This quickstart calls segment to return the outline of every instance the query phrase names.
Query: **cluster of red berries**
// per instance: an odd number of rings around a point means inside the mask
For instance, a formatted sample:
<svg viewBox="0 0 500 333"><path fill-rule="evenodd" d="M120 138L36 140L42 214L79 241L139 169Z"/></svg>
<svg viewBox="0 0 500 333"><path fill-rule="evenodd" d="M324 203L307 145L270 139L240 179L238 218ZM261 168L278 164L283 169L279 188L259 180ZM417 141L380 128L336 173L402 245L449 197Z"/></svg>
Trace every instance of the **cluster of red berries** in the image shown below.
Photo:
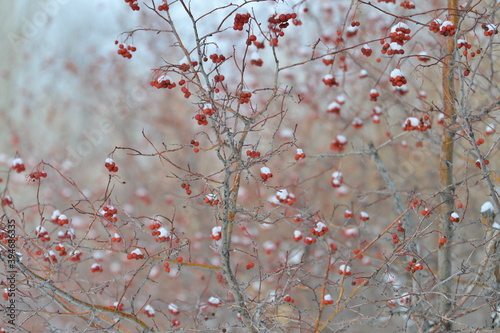
<svg viewBox="0 0 500 333"><path fill-rule="evenodd" d="M255 58L257 59L252 59L250 60L250 64L255 66L260 67L263 65L263 60L260 58Z"/></svg>
<svg viewBox="0 0 500 333"><path fill-rule="evenodd" d="M429 26L429 30L432 32L437 33L440 31L440 27L443 22L439 19L434 19L434 20L430 22Z"/></svg>
<svg viewBox="0 0 500 333"><path fill-rule="evenodd" d="M337 136L330 144L330 146L331 150L338 151L342 151L344 150L347 143L347 139L343 136L341 135L337 135Z"/></svg>
<svg viewBox="0 0 500 333"><path fill-rule="evenodd" d="M305 237L304 239L304 243L308 245L309 245L313 244L317 242L316 238L310 237Z"/></svg>
<svg viewBox="0 0 500 333"><path fill-rule="evenodd" d="M456 32L456 28L454 24L450 21L444 21L441 25L439 29L440 34L444 36L453 36Z"/></svg>
<svg viewBox="0 0 500 333"><path fill-rule="evenodd" d="M406 131L426 131L426 130L431 128L431 124L424 122L429 119L427 115L423 118L417 119L418 118L411 117L406 120L403 126L403 130Z"/></svg>
<svg viewBox="0 0 500 333"><path fill-rule="evenodd" d="M212 116L215 112L215 110L212 104L211 104L208 103L203 106L203 111L202 109L203 114L207 115L208 116Z"/></svg>
<svg viewBox="0 0 500 333"><path fill-rule="evenodd" d="M334 58L332 56L328 55L324 57L323 56L322 62L326 65L324 66L329 66L333 64L334 62Z"/></svg>
<svg viewBox="0 0 500 333"><path fill-rule="evenodd" d="M456 212L452 212L454 213L451 213L449 220L456 223L460 222L460 217Z"/></svg>
<svg viewBox="0 0 500 333"><path fill-rule="evenodd" d="M391 42L396 43L401 46L411 38L409 34L411 33L411 29L405 24L401 22L391 28L390 39L391 37Z"/></svg>
<svg viewBox="0 0 500 333"><path fill-rule="evenodd" d="M163 265L164 267L164 271L168 273L170 272L170 267L168 266L170 266L169 262L165 262Z"/></svg>
<svg viewBox="0 0 500 333"><path fill-rule="evenodd" d="M165 2L161 5L157 7L158 11L168 11L169 9L169 5Z"/></svg>
<svg viewBox="0 0 500 333"><path fill-rule="evenodd" d="M214 80L217 84L217 82L221 82L224 81L225 77L224 75L216 75L214 76Z"/></svg>
<svg viewBox="0 0 500 333"><path fill-rule="evenodd" d="M288 20L294 20L298 17L296 13L292 13L282 14L279 15L275 13L267 19L269 24L268 26L270 30L271 31L277 34L278 36L283 37L284 35L283 29L284 29L289 26Z"/></svg>
<svg viewBox="0 0 500 333"><path fill-rule="evenodd" d="M422 214L425 218L429 218L431 216L432 212L429 208L425 207L427 208L424 208L421 212L421 216Z"/></svg>
<svg viewBox="0 0 500 333"><path fill-rule="evenodd" d="M498 34L498 30L497 26L496 26L492 24L482 24L482 28L484 31L484 35L487 36L491 36L495 34Z"/></svg>
<svg viewBox="0 0 500 333"><path fill-rule="evenodd" d="M403 85L407 83L407 82L406 78L402 75L397 75L393 77L390 77L390 79L389 79L393 87L394 86L400 87Z"/></svg>
<svg viewBox="0 0 500 333"><path fill-rule="evenodd" d="M381 43L384 43L381 50L381 53L384 54L391 55L400 54L404 54L405 52L403 48L398 44L397 43L393 43L389 44L390 43L385 43L382 40Z"/></svg>
<svg viewBox="0 0 500 333"><path fill-rule="evenodd" d="M63 226L67 224L69 224L69 220L66 215L62 214L60 215L59 215L50 221L57 224L60 226Z"/></svg>
<svg viewBox="0 0 500 333"><path fill-rule="evenodd" d="M251 262L247 264L246 267L247 270L252 269L255 265L255 263Z"/></svg>
<svg viewBox="0 0 500 333"><path fill-rule="evenodd" d="M110 308L114 310L123 311L124 305L123 303L114 302L114 303Z"/></svg>
<svg viewBox="0 0 500 333"><path fill-rule="evenodd" d="M75 237L74 230L71 228L68 229L64 231L59 231L58 234L58 238L62 240L65 239L74 239Z"/></svg>
<svg viewBox="0 0 500 333"><path fill-rule="evenodd" d="M122 237L117 233L115 233L111 240L113 242L117 242L117 243L122 241Z"/></svg>
<svg viewBox="0 0 500 333"><path fill-rule="evenodd" d="M3 206L9 206L13 204L12 198L10 196L6 195L3 199L2 197L1 204Z"/></svg>
<svg viewBox="0 0 500 333"><path fill-rule="evenodd" d="M207 116L205 114L201 114L199 113L194 116L195 120L197 120L198 125L208 125L208 123Z"/></svg>
<svg viewBox="0 0 500 333"><path fill-rule="evenodd" d="M48 231L42 226L38 226L35 230L35 235L43 242L45 242L50 241L50 237L48 235Z"/></svg>
<svg viewBox="0 0 500 333"><path fill-rule="evenodd" d="M393 240L393 244L397 244L399 243L399 239L397 234L393 234L392 236Z"/></svg>
<svg viewBox="0 0 500 333"><path fill-rule="evenodd" d="M332 101L327 107L327 113L340 114L341 106L341 104L336 101Z"/></svg>
<svg viewBox="0 0 500 333"><path fill-rule="evenodd" d="M162 224L157 220L152 220L149 226L149 229L154 231L155 230L156 230L162 227Z"/></svg>
<svg viewBox="0 0 500 333"><path fill-rule="evenodd" d="M190 195L192 194L192 190L190 189L190 185L186 183L182 183L181 185L181 189L182 188L185 190L186 194L186 195Z"/></svg>
<svg viewBox="0 0 500 333"><path fill-rule="evenodd" d="M225 56L221 54L215 54L215 53L209 56L213 63L220 63L226 60Z"/></svg>
<svg viewBox="0 0 500 333"><path fill-rule="evenodd" d="M277 192L279 193L276 195L276 199L282 204L290 205L291 206L296 202L296 198L294 194L292 193L288 193L286 190L282 190Z"/></svg>
<svg viewBox="0 0 500 333"><path fill-rule="evenodd" d="M172 89L176 87L176 84L169 76L165 75L161 75L157 80L153 81L150 82L150 85L159 89L161 88L165 88Z"/></svg>
<svg viewBox="0 0 500 333"><path fill-rule="evenodd" d="M343 175L340 171L336 171L332 173L331 185L336 188L337 188L341 187L344 181L343 176ZM349 216L344 215L347 217ZM347 210L346 212L348 212ZM351 216L353 216L352 214Z"/></svg>
<svg viewBox="0 0 500 333"><path fill-rule="evenodd" d="M106 220L110 222L117 222L118 218L117 217L117 209L114 207L110 205L107 205L103 207L101 213Z"/></svg>
<svg viewBox="0 0 500 333"><path fill-rule="evenodd" d="M377 90L373 89L371 89L370 92L370 101L377 101L378 97L380 96Z"/></svg>
<svg viewBox="0 0 500 333"><path fill-rule="evenodd" d="M326 74L322 79L322 82L326 85L330 87L337 86L339 86L339 84L336 80L334 76L330 74Z"/></svg>
<svg viewBox="0 0 500 333"><path fill-rule="evenodd" d="M257 158L261 156L260 152L252 150L247 150L245 154L251 158Z"/></svg>
<svg viewBox="0 0 500 333"><path fill-rule="evenodd" d="M186 86L183 86L181 89L181 90L184 94L184 98L189 98L191 96L191 92L189 90Z"/></svg>
<svg viewBox="0 0 500 333"><path fill-rule="evenodd" d="M47 173L43 171L37 171L30 173L28 176L29 179L33 181L40 180L41 178L45 178L47 177Z"/></svg>
<svg viewBox="0 0 500 333"><path fill-rule="evenodd" d="M260 170L260 175L261 179L265 182L269 179L273 177L273 175L271 171L268 167L262 167Z"/></svg>
<svg viewBox="0 0 500 333"><path fill-rule="evenodd" d="M113 159L109 158L108 157L105 161L105 167L109 170L107 171L116 173L117 172L119 168L116 165L116 164Z"/></svg>
<svg viewBox="0 0 500 333"><path fill-rule="evenodd" d="M94 263L91 267L91 272L95 273L96 272L103 272L103 269L101 265L97 263Z"/></svg>
<svg viewBox="0 0 500 333"><path fill-rule="evenodd" d="M369 46L365 44L361 49L362 54L366 56L367 57L371 56L372 54L372 50Z"/></svg>
<svg viewBox="0 0 500 333"><path fill-rule="evenodd" d="M407 271L413 273L418 270L422 270L423 268L423 266L419 263L417 263L417 259L413 258L412 260L408 262L408 264L405 268Z"/></svg>
<svg viewBox="0 0 500 333"><path fill-rule="evenodd" d="M482 167L481 162L478 158L478 161L477 159L475 163L476 167L478 167L480 170ZM484 164L487 165L489 164L489 160L485 159L484 160Z"/></svg>
<svg viewBox="0 0 500 333"><path fill-rule="evenodd" d="M136 47L132 46L125 46L125 45L121 43L118 45L118 40L115 40L115 44L116 46L117 44L119 48L117 52L117 54L121 55L123 57L128 59L132 58L132 53L130 52L134 52L136 51Z"/></svg>
<svg viewBox="0 0 500 333"><path fill-rule="evenodd" d="M415 5L414 5L413 1L404 1L399 5L402 7L406 9L415 9Z"/></svg>
<svg viewBox="0 0 500 333"><path fill-rule="evenodd" d="M286 295L283 299L283 301L291 303L294 303L294 299L292 299L290 295Z"/></svg>
<svg viewBox="0 0 500 333"><path fill-rule="evenodd" d="M144 255L140 250L141 249L135 249L135 250L131 252L131 253L127 255L127 259L130 260L134 259L138 260L140 259L144 259L145 256Z"/></svg>
<svg viewBox="0 0 500 333"><path fill-rule="evenodd" d="M364 221L368 221L370 219L369 214L363 211L362 211L358 217L360 220Z"/></svg>
<svg viewBox="0 0 500 333"><path fill-rule="evenodd" d="M139 11L140 9L139 4L138 6L137 0L124 0L130 7L133 11Z"/></svg>
<svg viewBox="0 0 500 333"><path fill-rule="evenodd" d="M357 259L363 259L364 256L363 255L361 250L359 249L354 249L353 252L354 255L356 255Z"/></svg>
<svg viewBox="0 0 500 333"><path fill-rule="evenodd" d="M25 171L25 166L23 162L20 158L17 158L12 161L12 169L16 170L17 173L21 173L21 172Z"/></svg>
<svg viewBox="0 0 500 333"><path fill-rule="evenodd" d="M56 263L58 262L57 258L55 254L52 250L48 250L50 251L46 254L45 254L43 259L45 262L49 262Z"/></svg>
<svg viewBox="0 0 500 333"><path fill-rule="evenodd" d="M212 206L217 205L219 204L219 200L218 200L216 195L211 193L205 196L204 201L205 203Z"/></svg>
<svg viewBox="0 0 500 333"><path fill-rule="evenodd" d="M363 127L364 123L362 119L358 117L356 117L352 120L351 124L356 130L362 127Z"/></svg>
<svg viewBox="0 0 500 333"><path fill-rule="evenodd" d="M297 151L295 157L293 158L297 161L301 159L303 159L307 156L306 155L303 151L302 149L298 148L297 147Z"/></svg>
<svg viewBox="0 0 500 333"><path fill-rule="evenodd" d="M322 222L317 222L316 227L309 230L312 234L319 237L325 234L329 230L326 225Z"/></svg>
<svg viewBox="0 0 500 333"><path fill-rule="evenodd" d="M186 62L181 63L178 68L179 68L180 71L185 72L189 70L190 68L190 66L186 59ZM196 67L198 64L198 62L192 60L191 63L193 67Z"/></svg>
<svg viewBox="0 0 500 333"><path fill-rule="evenodd" d="M252 96L252 92L244 91L245 92L241 92L240 95L239 100L241 104L249 103Z"/></svg>
<svg viewBox="0 0 500 333"><path fill-rule="evenodd" d="M425 63L426 62L430 60L430 58L425 51L424 51L420 53L417 57L418 60Z"/></svg>
<svg viewBox="0 0 500 333"><path fill-rule="evenodd" d="M62 244L60 244L55 246L55 250L59 252L59 256L66 256L67 254L67 252L65 246Z"/></svg>
<svg viewBox="0 0 500 333"><path fill-rule="evenodd" d="M373 123L379 123L380 121L380 116L382 113L382 109L379 107L377 106L372 109L371 118Z"/></svg>
<svg viewBox="0 0 500 333"><path fill-rule="evenodd" d="M211 238L214 240L218 241L219 240L222 238L222 228L219 226L217 226L212 228Z"/></svg>
<svg viewBox="0 0 500 333"><path fill-rule="evenodd" d="M69 260L73 262L78 262L82 259L79 257L81 257L83 253L81 251L75 250L76 251L72 252L70 257Z"/></svg>
<svg viewBox="0 0 500 333"><path fill-rule="evenodd" d="M196 154L197 153L201 150L198 148L200 143L196 140L192 139L194 140L191 140L190 144L194 146L193 150Z"/></svg>
<svg viewBox="0 0 500 333"><path fill-rule="evenodd" d="M250 19L251 15L249 13L241 14L239 14L239 13L235 15L233 29L239 31L243 31L243 28L244 24L248 23Z"/></svg>
<svg viewBox="0 0 500 333"><path fill-rule="evenodd" d="M252 34L252 35L249 36L246 41L246 45L250 46L254 42L258 39L257 38L256 36Z"/></svg>

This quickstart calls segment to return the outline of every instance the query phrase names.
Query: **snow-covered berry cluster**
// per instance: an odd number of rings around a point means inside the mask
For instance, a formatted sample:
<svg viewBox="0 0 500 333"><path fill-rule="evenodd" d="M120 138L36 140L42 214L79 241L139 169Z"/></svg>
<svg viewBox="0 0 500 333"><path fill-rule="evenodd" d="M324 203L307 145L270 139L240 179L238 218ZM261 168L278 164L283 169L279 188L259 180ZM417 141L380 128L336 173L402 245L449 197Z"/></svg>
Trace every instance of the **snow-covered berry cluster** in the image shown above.
<svg viewBox="0 0 500 333"><path fill-rule="evenodd" d="M117 222L118 218L117 217L117 209L114 207L110 205L107 205L102 208L101 213L106 220L110 222Z"/></svg>
<svg viewBox="0 0 500 333"><path fill-rule="evenodd" d="M406 1L401 2L400 6L406 9L415 9L415 4L411 1L408 0Z"/></svg>
<svg viewBox="0 0 500 333"><path fill-rule="evenodd" d="M127 255L127 259L129 260L136 259L136 260L143 259L145 257L141 250L137 248L138 249L133 250L130 254Z"/></svg>
<svg viewBox="0 0 500 333"><path fill-rule="evenodd" d="M297 149L296 154L294 159L297 161L301 159L303 159L307 156L306 155L303 151L302 149L298 148Z"/></svg>
<svg viewBox="0 0 500 333"><path fill-rule="evenodd" d="M345 136L341 135L337 135L335 139L330 144L330 148L335 151L342 151L344 150L347 143L347 140Z"/></svg>
<svg viewBox="0 0 500 333"><path fill-rule="evenodd" d="M280 203L289 205L293 205L296 200L296 198L294 194L293 193L289 193L286 189L282 189L276 192L276 198Z"/></svg>
<svg viewBox="0 0 500 333"><path fill-rule="evenodd" d="M50 236L48 236L48 231L42 226L37 226L35 230L35 234L42 242L46 242L51 240Z"/></svg>
<svg viewBox="0 0 500 333"><path fill-rule="evenodd" d="M439 29L440 34L444 36L453 36L456 32L456 28L454 24L450 21L446 20L441 25Z"/></svg>
<svg viewBox="0 0 500 333"><path fill-rule="evenodd" d="M484 35L487 36L491 36L497 34L498 34L498 27L493 24L484 24L483 23L482 28L484 31Z"/></svg>
<svg viewBox="0 0 500 333"><path fill-rule="evenodd" d="M216 194L210 193L205 196L204 201L205 203L212 206L220 204Z"/></svg>
<svg viewBox="0 0 500 333"><path fill-rule="evenodd" d="M113 172L115 173L117 172L119 168L116 165L116 164L113 159L109 158L106 158L105 163L105 167L107 168L109 172Z"/></svg>
<svg viewBox="0 0 500 333"><path fill-rule="evenodd" d="M410 117L405 120L405 121L402 126L404 131L426 131L426 130L431 128L430 124L425 122L423 118L419 119L415 117Z"/></svg>
<svg viewBox="0 0 500 333"><path fill-rule="evenodd" d="M211 238L215 240L220 240L222 238L222 234L221 233L222 227L220 226L216 226L212 228L211 234Z"/></svg>
<svg viewBox="0 0 500 333"><path fill-rule="evenodd" d="M378 97L380 96L377 90L375 89L371 89L370 92L370 101L377 101Z"/></svg>
<svg viewBox="0 0 500 333"><path fill-rule="evenodd" d="M21 158L15 158L12 162L12 166L10 167L18 173L20 173L26 170L25 167L25 166Z"/></svg>
<svg viewBox="0 0 500 333"><path fill-rule="evenodd" d="M336 188L341 187L344 181L342 172L338 171L336 171L332 173L331 185Z"/></svg>
<svg viewBox="0 0 500 333"><path fill-rule="evenodd" d="M159 76L157 80L154 80L150 82L150 85L159 89L164 88L172 89L176 87L176 83L174 82L172 78L165 74L166 75L163 75Z"/></svg>
<svg viewBox="0 0 500 333"><path fill-rule="evenodd" d="M406 84L408 82L407 81L400 69L396 68L397 69L392 70L390 74L390 79L389 79L392 85L395 86L401 87L401 86Z"/></svg>
<svg viewBox="0 0 500 333"><path fill-rule="evenodd" d="M324 84L330 87L337 86L339 86L339 84L336 80L334 76L330 74L327 74L323 76L322 81Z"/></svg>
<svg viewBox="0 0 500 333"><path fill-rule="evenodd" d="M268 167L262 167L260 170L260 175L262 180L265 182L269 179L273 177L273 175L271 171Z"/></svg>
<svg viewBox="0 0 500 333"><path fill-rule="evenodd" d="M366 43L361 49L362 54L366 56L367 57L371 56L372 54L372 50Z"/></svg>

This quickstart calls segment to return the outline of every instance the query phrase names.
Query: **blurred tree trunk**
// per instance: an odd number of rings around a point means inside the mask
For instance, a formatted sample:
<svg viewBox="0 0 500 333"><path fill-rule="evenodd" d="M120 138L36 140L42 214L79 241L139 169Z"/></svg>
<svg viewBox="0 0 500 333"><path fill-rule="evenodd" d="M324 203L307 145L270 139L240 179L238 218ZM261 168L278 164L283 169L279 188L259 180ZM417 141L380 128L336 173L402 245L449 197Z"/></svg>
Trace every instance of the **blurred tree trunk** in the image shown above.
<svg viewBox="0 0 500 333"><path fill-rule="evenodd" d="M456 97L455 92L455 53L456 47L455 36L450 36L446 38L446 44L445 55L443 59L443 75L442 79L443 93L443 112L446 120L441 148L440 167L441 196L442 204L442 212L440 221L441 235L451 241L452 235L450 216L454 209L454 195L455 187L453 179L453 154L455 134L456 113L455 106ZM438 272L440 286L439 289L441 297L439 309L442 321L446 330L451 330L451 322L445 319L452 307L451 276L452 267L450 246L444 246L439 250L438 259ZM459 15L457 0L448 0L448 18L457 28Z"/></svg>

